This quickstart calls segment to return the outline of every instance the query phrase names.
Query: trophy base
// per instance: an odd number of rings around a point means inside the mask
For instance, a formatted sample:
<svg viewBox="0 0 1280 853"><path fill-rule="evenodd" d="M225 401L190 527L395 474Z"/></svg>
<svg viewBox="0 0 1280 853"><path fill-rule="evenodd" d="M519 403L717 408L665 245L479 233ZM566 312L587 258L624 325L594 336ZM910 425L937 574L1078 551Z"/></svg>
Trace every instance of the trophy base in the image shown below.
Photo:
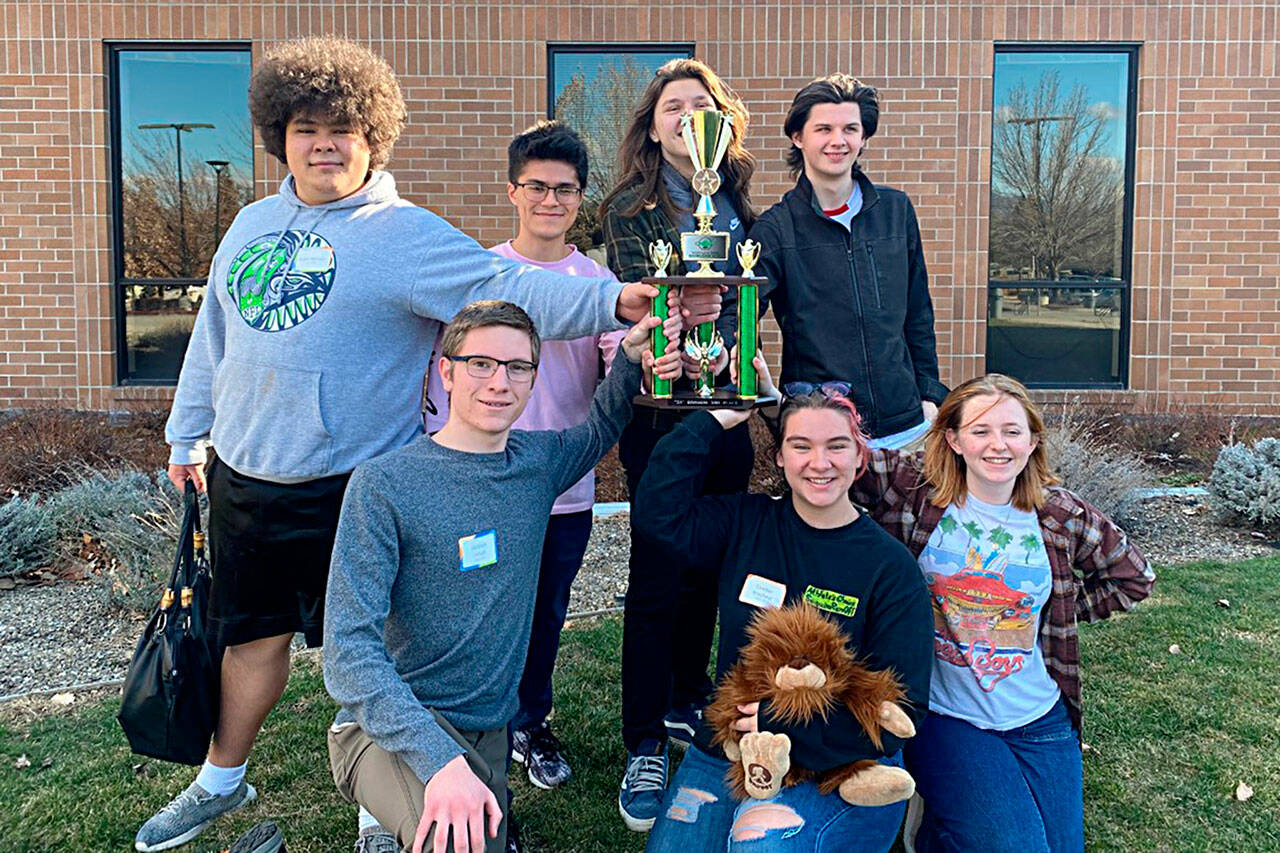
<svg viewBox="0 0 1280 853"><path fill-rule="evenodd" d="M662 410L725 409L743 410L768 406L778 402L776 397L762 396L754 398L740 398L734 391L718 389L711 397L702 397L687 391L676 394L668 398L656 398L643 394L633 397L633 405Z"/></svg>
<svg viewBox="0 0 1280 853"><path fill-rule="evenodd" d="M728 287L738 287L746 285L753 285L760 286L767 283L768 279L764 277L749 278L741 276L731 276L714 273L710 275L697 275L693 274L664 276L660 277L648 276L642 278L640 282L656 286L665 285L673 287L681 287L687 285L724 285Z"/></svg>

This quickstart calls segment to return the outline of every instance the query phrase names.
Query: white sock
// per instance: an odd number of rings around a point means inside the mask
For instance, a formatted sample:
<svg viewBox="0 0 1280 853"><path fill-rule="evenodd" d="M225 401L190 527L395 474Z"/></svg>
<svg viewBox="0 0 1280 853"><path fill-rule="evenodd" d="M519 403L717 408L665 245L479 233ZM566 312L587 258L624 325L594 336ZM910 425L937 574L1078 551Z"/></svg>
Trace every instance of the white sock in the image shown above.
<svg viewBox="0 0 1280 853"><path fill-rule="evenodd" d="M358 829L360 834L364 834L375 829L381 829L380 821L375 817L361 805L358 812Z"/></svg>
<svg viewBox="0 0 1280 853"><path fill-rule="evenodd" d="M213 764L206 758L195 780L200 787L212 794L220 796L225 796L234 792L245 778L247 765L247 761L236 767L222 767Z"/></svg>

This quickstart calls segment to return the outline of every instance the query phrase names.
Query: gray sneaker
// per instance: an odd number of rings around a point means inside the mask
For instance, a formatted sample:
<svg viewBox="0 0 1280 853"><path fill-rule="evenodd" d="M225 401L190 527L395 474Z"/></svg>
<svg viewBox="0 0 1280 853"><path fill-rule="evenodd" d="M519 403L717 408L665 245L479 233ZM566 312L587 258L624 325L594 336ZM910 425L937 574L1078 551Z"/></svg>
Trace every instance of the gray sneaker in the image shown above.
<svg viewBox="0 0 1280 853"><path fill-rule="evenodd" d="M142 826L135 838L135 850L145 853L170 849L186 843L196 837L217 818L251 802L256 798L256 790L243 780L234 792L224 796L213 795L194 782L185 790L166 805Z"/></svg>
<svg viewBox="0 0 1280 853"><path fill-rule="evenodd" d="M382 829L380 829L360 834L354 846L355 853L401 853L401 849L394 835Z"/></svg>

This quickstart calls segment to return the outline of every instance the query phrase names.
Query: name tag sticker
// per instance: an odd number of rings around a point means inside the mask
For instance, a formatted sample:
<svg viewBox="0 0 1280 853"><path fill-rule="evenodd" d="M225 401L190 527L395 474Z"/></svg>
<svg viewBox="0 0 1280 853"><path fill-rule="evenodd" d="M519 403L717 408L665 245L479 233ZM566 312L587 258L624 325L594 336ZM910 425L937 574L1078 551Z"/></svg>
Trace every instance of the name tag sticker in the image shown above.
<svg viewBox="0 0 1280 853"><path fill-rule="evenodd" d="M325 272L333 267L333 249L328 246L310 246L299 248L294 257L293 267L297 272Z"/></svg>
<svg viewBox="0 0 1280 853"><path fill-rule="evenodd" d="M806 588L803 599L821 610L846 617L854 617L860 602L857 597L831 590L822 589L811 585Z"/></svg>
<svg viewBox="0 0 1280 853"><path fill-rule="evenodd" d="M458 542L460 563L460 570L467 571L482 568L496 564L498 560L498 556L495 530L491 529L486 531L461 538Z"/></svg>
<svg viewBox="0 0 1280 853"><path fill-rule="evenodd" d="M781 607L785 600L786 594L786 585L779 582L750 573L746 578L739 596L739 601L757 607L767 609Z"/></svg>

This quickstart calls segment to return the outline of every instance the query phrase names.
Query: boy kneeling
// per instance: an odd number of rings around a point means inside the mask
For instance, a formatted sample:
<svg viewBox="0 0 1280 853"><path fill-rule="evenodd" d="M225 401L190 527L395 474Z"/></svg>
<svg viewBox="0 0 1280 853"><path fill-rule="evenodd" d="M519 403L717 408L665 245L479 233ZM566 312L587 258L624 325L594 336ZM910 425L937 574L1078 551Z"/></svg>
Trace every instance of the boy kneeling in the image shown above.
<svg viewBox="0 0 1280 853"><path fill-rule="evenodd" d="M525 311L507 302L483 301L464 307L445 332L438 368L450 400L450 419L439 432L356 467L344 500L327 588L324 673L327 690L342 707L328 737L331 768L340 793L363 806L407 848L502 851L505 845L507 724L517 709L517 686L526 656L545 529L554 499L593 467L616 440L631 415L631 399L638 389L650 331L660 322L650 315L630 330L608 377L597 390L587 422L563 431L527 432L510 429L527 402L536 373L541 340ZM673 346L652 368L663 378L680 374L680 356ZM668 338L678 337L680 319L668 319Z"/></svg>

